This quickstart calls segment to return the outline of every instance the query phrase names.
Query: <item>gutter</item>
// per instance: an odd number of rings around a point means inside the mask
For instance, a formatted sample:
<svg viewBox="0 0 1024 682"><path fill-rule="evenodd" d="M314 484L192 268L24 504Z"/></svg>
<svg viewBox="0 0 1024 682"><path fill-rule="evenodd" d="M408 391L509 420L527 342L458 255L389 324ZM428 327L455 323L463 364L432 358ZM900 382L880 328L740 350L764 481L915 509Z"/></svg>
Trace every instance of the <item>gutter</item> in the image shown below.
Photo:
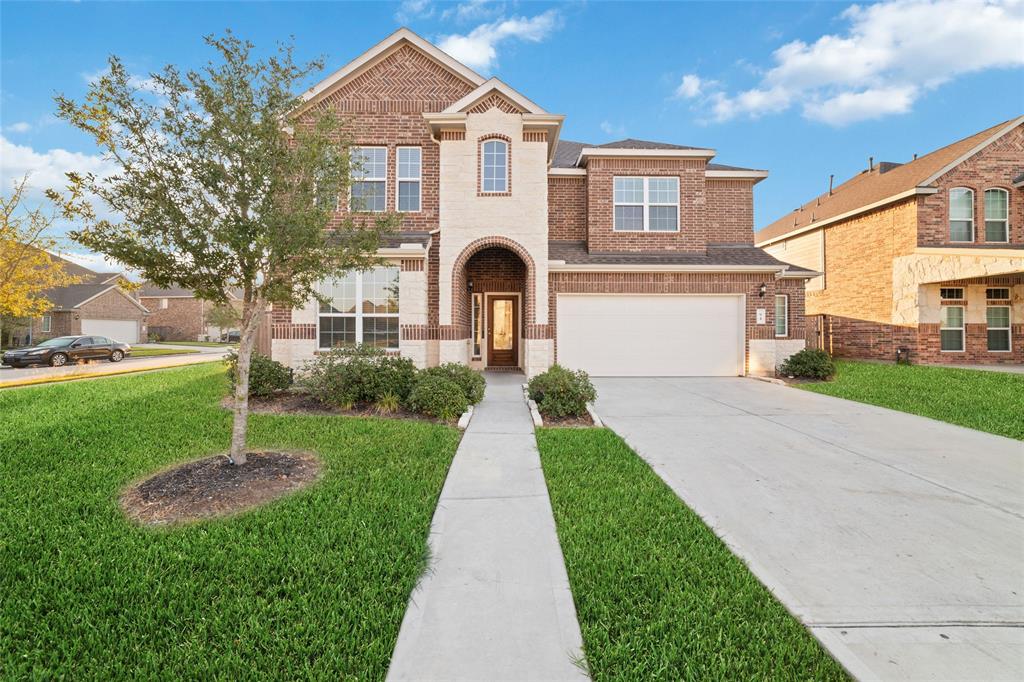
<svg viewBox="0 0 1024 682"><path fill-rule="evenodd" d="M781 265L724 265L648 264L575 264L567 263L563 260L548 260L548 272L701 272L705 273L714 272L783 273L787 266Z"/></svg>

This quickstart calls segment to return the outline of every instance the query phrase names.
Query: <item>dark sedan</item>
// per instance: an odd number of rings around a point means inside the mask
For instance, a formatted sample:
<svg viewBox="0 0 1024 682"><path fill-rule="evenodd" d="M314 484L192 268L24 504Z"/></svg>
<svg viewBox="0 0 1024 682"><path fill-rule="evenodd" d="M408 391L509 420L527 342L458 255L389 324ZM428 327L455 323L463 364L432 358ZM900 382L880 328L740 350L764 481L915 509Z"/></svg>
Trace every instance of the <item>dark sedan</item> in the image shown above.
<svg viewBox="0 0 1024 682"><path fill-rule="evenodd" d="M25 367L38 364L46 364L57 367L76 362L92 360L108 360L112 362L118 362L131 353L131 348L128 344L117 342L105 337L97 336L63 336L44 341L32 347L8 350L3 355L0 364L16 367Z"/></svg>

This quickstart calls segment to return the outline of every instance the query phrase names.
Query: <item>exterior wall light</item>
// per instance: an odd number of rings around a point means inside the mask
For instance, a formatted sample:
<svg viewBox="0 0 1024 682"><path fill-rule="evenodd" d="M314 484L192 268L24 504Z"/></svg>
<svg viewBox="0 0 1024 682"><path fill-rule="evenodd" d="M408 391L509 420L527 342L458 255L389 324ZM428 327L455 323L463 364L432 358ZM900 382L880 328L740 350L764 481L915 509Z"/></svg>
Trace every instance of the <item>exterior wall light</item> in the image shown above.
<svg viewBox="0 0 1024 682"><path fill-rule="evenodd" d="M762 283L759 288L758 291L759 297L763 298L766 294L767 290L767 285L764 283Z"/></svg>

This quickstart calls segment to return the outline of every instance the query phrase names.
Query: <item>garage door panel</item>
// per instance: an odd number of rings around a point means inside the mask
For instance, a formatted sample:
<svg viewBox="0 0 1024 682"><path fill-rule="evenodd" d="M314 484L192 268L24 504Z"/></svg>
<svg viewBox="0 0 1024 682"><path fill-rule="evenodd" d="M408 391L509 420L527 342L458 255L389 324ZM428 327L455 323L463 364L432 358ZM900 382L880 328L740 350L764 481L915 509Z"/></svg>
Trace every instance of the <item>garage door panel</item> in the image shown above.
<svg viewBox="0 0 1024 682"><path fill-rule="evenodd" d="M557 312L557 349L559 363L574 369L582 368L596 376L735 376L743 373L743 299L739 296L692 296L608 295L586 296L559 295Z"/></svg>
<svg viewBox="0 0 1024 682"><path fill-rule="evenodd" d="M82 334L104 336L118 342L132 344L138 342L138 322L129 320L82 319Z"/></svg>

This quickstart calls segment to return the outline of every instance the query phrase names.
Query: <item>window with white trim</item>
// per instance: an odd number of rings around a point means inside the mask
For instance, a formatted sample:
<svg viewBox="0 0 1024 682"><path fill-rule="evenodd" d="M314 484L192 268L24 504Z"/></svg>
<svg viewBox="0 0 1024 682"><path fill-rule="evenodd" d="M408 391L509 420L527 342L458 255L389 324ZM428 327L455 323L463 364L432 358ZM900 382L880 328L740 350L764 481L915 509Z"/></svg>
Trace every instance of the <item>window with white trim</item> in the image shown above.
<svg viewBox="0 0 1024 682"><path fill-rule="evenodd" d="M784 337L788 336L788 295L782 294L775 295L775 337Z"/></svg>
<svg viewBox="0 0 1024 682"><path fill-rule="evenodd" d="M974 242L974 191L968 188L951 188L949 194L950 242Z"/></svg>
<svg viewBox="0 0 1024 682"><path fill-rule="evenodd" d="M350 210L355 211L382 212L386 210L387 183L387 149L383 147L351 147L352 169L352 180L350 194Z"/></svg>
<svg viewBox="0 0 1024 682"><path fill-rule="evenodd" d="M946 352L958 352L964 350L964 306L947 305L941 308L940 319L940 350Z"/></svg>
<svg viewBox="0 0 1024 682"><path fill-rule="evenodd" d="M169 301L168 298L161 298L159 302L159 308L162 309L167 309L169 305Z"/></svg>
<svg viewBox="0 0 1024 682"><path fill-rule="evenodd" d="M419 212L421 207L421 183L422 171L420 147L397 147L397 210L401 212Z"/></svg>
<svg viewBox="0 0 1024 682"><path fill-rule="evenodd" d="M48 315L43 315L41 321L41 331L45 333L51 332L52 326L52 316Z"/></svg>
<svg viewBox="0 0 1024 682"><path fill-rule="evenodd" d="M987 349L991 352L1009 352L1011 348L1011 306L988 306L986 310L987 334Z"/></svg>
<svg viewBox="0 0 1024 682"><path fill-rule="evenodd" d="M483 142L481 151L482 157L482 168L481 191L485 193L501 193L508 192L508 143L502 140L492 139Z"/></svg>
<svg viewBox="0 0 1024 682"><path fill-rule="evenodd" d="M399 346L399 269L395 267L382 267L360 272L350 272L341 278L323 281L319 285L319 293L325 298L319 304L318 327L318 347L323 350L360 344L365 344L388 350L397 350Z"/></svg>
<svg viewBox="0 0 1024 682"><path fill-rule="evenodd" d="M679 177L640 177L618 176L613 179L614 231L640 231L673 232L679 230Z"/></svg>
<svg viewBox="0 0 1024 682"><path fill-rule="evenodd" d="M963 287L953 287L951 288L940 288L940 298L944 300L965 300L964 291Z"/></svg>
<svg viewBox="0 0 1024 682"><path fill-rule="evenodd" d="M1009 194L1006 189L992 188L984 191L985 227L985 242L1007 242L1009 234L1008 218L1009 214Z"/></svg>
<svg viewBox="0 0 1024 682"><path fill-rule="evenodd" d="M986 300L1010 300L1011 296L1009 288L986 288Z"/></svg>

